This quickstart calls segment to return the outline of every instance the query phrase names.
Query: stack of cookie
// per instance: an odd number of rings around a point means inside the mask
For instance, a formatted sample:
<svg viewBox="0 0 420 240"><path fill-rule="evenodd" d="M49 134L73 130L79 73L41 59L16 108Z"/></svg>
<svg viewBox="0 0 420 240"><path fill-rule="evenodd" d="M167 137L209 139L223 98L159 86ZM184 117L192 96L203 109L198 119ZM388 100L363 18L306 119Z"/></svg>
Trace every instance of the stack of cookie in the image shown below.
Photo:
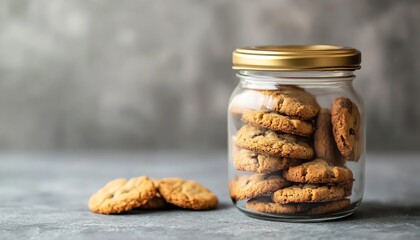
<svg viewBox="0 0 420 240"><path fill-rule="evenodd" d="M261 95L261 110L244 110L241 119L246 124L239 129L234 139L238 148L233 157L233 165L238 170L253 174L242 174L230 182L230 189L231 197L234 201L247 200L246 207L253 211L278 214L322 214L334 212L349 206L350 202L346 197L352 194L353 175L351 170L344 166L346 160L356 160L361 151L356 146L357 139L359 132L360 118L354 117L358 114L357 107L347 98L338 98L333 101L331 109L321 109L313 96L301 88L295 87L283 87L274 91L258 91Z"/></svg>

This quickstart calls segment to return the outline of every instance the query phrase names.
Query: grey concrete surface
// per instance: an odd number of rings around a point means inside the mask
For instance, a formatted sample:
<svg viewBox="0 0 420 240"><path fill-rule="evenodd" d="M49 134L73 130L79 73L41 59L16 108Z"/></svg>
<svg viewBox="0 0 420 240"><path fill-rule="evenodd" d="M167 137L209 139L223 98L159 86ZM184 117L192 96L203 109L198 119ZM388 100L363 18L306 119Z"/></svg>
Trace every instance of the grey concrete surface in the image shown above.
<svg viewBox="0 0 420 240"><path fill-rule="evenodd" d="M33 151L103 149L129 150L134 149L224 149L226 145L226 109L229 96L237 82L231 67L231 52L237 47L250 45L285 44L331 44L352 46L362 50L362 69L356 72L355 88L365 97L369 134L366 142L370 150L418 150L420 143L420 103L420 80L419 56L420 52L420 0L326 0L322 1L304 0L199 0L180 0L175 2L163 0L125 0L111 1L89 0L0 0L0 149Z"/></svg>
<svg viewBox="0 0 420 240"><path fill-rule="evenodd" d="M140 154L40 155L0 155L0 239L69 239L73 240L84 239L274 239L420 239L420 154L396 155L372 154L367 157L365 198L360 208L353 216L337 221L318 223L289 223L265 221L247 217L232 206L227 191L226 157L221 153L196 154L166 153L138 153ZM211 188L221 199L219 210L200 212L173 210L158 212L144 212L138 211L128 214L109 216L90 213L86 206L89 195L110 179L118 177L128 177L146 175L153 177L179 176L196 180Z"/></svg>

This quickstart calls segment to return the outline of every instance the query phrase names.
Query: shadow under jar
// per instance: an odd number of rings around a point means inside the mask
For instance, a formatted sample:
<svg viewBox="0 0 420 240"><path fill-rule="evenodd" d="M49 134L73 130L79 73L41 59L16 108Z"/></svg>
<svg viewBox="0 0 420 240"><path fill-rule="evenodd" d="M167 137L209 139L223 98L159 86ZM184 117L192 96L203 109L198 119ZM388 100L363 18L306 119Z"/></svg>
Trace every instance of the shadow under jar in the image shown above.
<svg viewBox="0 0 420 240"><path fill-rule="evenodd" d="M230 97L228 113L229 181L230 195L235 206L241 211L252 217L273 220L297 222L324 221L341 218L352 214L358 207L362 199L364 188L365 140L365 125L363 101L353 88L354 70L360 69L361 55L358 50L346 47L325 45L311 45L307 46L267 46L243 48L236 49L233 53L233 66L240 81Z"/></svg>

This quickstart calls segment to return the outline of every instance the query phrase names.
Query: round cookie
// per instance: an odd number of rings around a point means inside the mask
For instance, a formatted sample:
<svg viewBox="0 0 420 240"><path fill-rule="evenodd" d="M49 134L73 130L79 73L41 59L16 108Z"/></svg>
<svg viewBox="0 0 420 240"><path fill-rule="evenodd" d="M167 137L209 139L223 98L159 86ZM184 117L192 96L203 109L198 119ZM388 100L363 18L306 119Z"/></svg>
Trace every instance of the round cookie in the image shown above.
<svg viewBox="0 0 420 240"><path fill-rule="evenodd" d="M348 98L341 97L336 99L332 102L331 111L331 119L334 138L338 148L343 157L347 159L357 161L360 157L360 144L359 140L360 134L360 114L356 105Z"/></svg>
<svg viewBox="0 0 420 240"><path fill-rule="evenodd" d="M306 213L313 215L319 215L336 212L343 209L347 208L350 204L350 200L348 199L341 199L343 200L331 201L332 202L315 203L315 205Z"/></svg>
<svg viewBox="0 0 420 240"><path fill-rule="evenodd" d="M96 213L109 214L121 213L138 207L144 204L154 197L156 193L156 191L152 181L145 176L141 177L128 179L116 179L108 183L102 188L91 196L89 200L88 206L91 211Z"/></svg>
<svg viewBox="0 0 420 240"><path fill-rule="evenodd" d="M295 117L304 120L308 120L314 118L319 112L320 108L315 99L312 95L300 88L289 86L283 86L278 90L264 90L260 92L265 96L261 104L269 110L273 110L279 112L288 116Z"/></svg>
<svg viewBox="0 0 420 240"><path fill-rule="evenodd" d="M305 136L311 136L313 132L313 126L309 123L305 121L297 119L292 118L278 113L274 111L260 110L261 111L247 110L243 114L241 120L250 124L255 125L273 130L277 130L282 132L287 133Z"/></svg>
<svg viewBox="0 0 420 240"><path fill-rule="evenodd" d="M209 190L203 186L194 181L185 180L180 178L168 178L160 180L159 191L165 201L172 204L182 208L197 210L207 210L216 208L218 204L218 199L216 195Z"/></svg>
<svg viewBox="0 0 420 240"><path fill-rule="evenodd" d="M246 203L246 208L250 210L263 213L284 214L291 214L303 212L307 210L308 208L309 207L304 204L283 204L275 203L270 199L272 198L265 196L261 196L263 197L259 197L251 199Z"/></svg>
<svg viewBox="0 0 420 240"><path fill-rule="evenodd" d="M346 193L344 187L337 186L333 185L305 184L298 184L300 185L295 185L282 189L278 190L273 193L272 199L274 202L283 204L290 203L320 202L332 201L342 199L346 197Z"/></svg>
<svg viewBox="0 0 420 240"><path fill-rule="evenodd" d="M289 181L303 183L347 183L353 181L353 176L352 171L348 168L344 166L332 166L324 160L320 159L316 159L310 162L306 162L300 165L291 167L283 173L283 177Z"/></svg>
<svg viewBox="0 0 420 240"><path fill-rule="evenodd" d="M232 199L237 200L241 200L254 197L273 192L279 189L289 186L290 184L280 176L276 175L264 174L255 174L253 175L245 175L241 176L234 180L230 182L230 194Z"/></svg>
<svg viewBox="0 0 420 240"><path fill-rule="evenodd" d="M162 209L168 207L169 205L162 197L159 191L159 188L160 180L156 179L152 179L152 181L155 187L156 191L156 195L145 204L139 207L141 209L147 210Z"/></svg>
<svg viewBox="0 0 420 240"><path fill-rule="evenodd" d="M237 133L236 142L239 147L256 152L264 154L286 157L304 159L311 159L314 154L312 147L304 140L290 134L284 134L278 133L272 130L265 129L251 125L247 124L240 128Z"/></svg>
<svg viewBox="0 0 420 240"><path fill-rule="evenodd" d="M334 139L332 132L331 118L331 114L329 109L321 109L321 110L317 117L316 124L316 129L314 135L314 149L316 158L321 158L334 165L342 165L346 162L342 160L344 160L338 152Z"/></svg>
<svg viewBox="0 0 420 240"><path fill-rule="evenodd" d="M287 158L277 156L273 156L261 154L244 149L240 149L235 155L234 160L234 165L237 170L244 171L259 173L267 173L287 169L291 166L295 166L301 164L303 160Z"/></svg>

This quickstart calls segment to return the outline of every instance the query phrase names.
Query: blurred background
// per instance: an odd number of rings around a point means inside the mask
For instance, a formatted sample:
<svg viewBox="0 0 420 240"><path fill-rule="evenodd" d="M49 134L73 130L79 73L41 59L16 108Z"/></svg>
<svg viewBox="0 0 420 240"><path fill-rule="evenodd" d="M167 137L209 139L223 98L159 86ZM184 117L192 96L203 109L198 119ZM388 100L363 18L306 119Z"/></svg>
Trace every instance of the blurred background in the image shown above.
<svg viewBox="0 0 420 240"><path fill-rule="evenodd" d="M226 114L229 95L238 82L231 68L231 52L237 47L252 45L329 44L352 46L362 51L362 70L356 72L355 88L364 96L367 108L367 151L420 151L420 1L362 0L332 0L324 1L302 0L269 0L255 1L191 0L169 1L122 0L118 1L83 0L0 0L0 150L29 152L106 150L121 151L164 150L198 151L203 150L224 150L226 146Z"/></svg>

